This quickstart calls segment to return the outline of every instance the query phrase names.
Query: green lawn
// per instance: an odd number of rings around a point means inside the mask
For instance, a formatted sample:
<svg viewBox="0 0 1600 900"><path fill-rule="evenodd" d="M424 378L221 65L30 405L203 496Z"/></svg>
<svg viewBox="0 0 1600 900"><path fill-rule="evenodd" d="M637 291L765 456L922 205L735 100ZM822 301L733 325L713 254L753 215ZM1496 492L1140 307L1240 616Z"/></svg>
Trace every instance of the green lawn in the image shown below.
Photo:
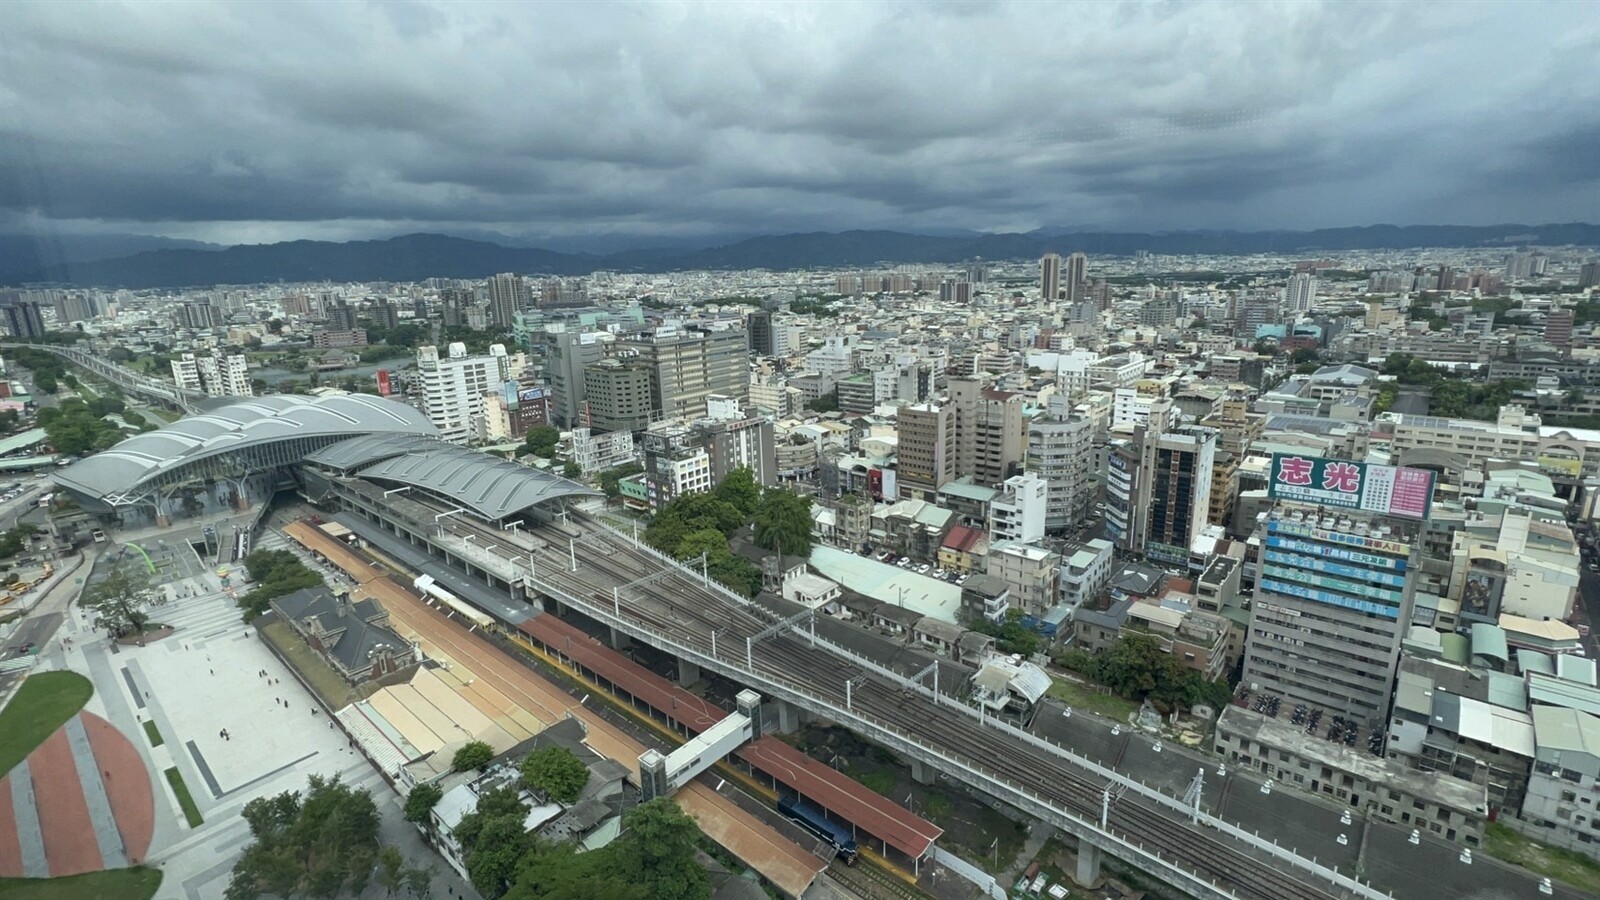
<svg viewBox="0 0 1600 900"><path fill-rule="evenodd" d="M886 795L895 788L898 780L893 771L880 771L866 773L856 776L856 780L869 789L877 793Z"/></svg>
<svg viewBox="0 0 1600 900"><path fill-rule="evenodd" d="M364 696L352 688L327 662L318 655L285 622L273 622L261 627L261 632L300 674L329 709L339 710Z"/></svg>
<svg viewBox="0 0 1600 900"><path fill-rule="evenodd" d="M117 869L46 879L26 879L20 878L0 879L0 900L149 900L161 885L162 871L141 866L124 869Z"/></svg>
<svg viewBox="0 0 1600 900"><path fill-rule="evenodd" d="M1584 890L1595 895L1600 895L1600 862L1572 851L1548 846L1527 837L1502 824L1492 823L1487 826L1485 838L1485 849L1491 855Z"/></svg>
<svg viewBox="0 0 1600 900"><path fill-rule="evenodd" d="M166 770L164 774L175 793L188 823L191 828L199 826L204 821L178 769L174 767Z"/></svg>
<svg viewBox="0 0 1600 900"><path fill-rule="evenodd" d="M1066 678L1053 678L1047 695L1062 701L1076 710L1085 710L1124 723L1139 709L1138 704L1109 693L1101 693L1091 687Z"/></svg>
<svg viewBox="0 0 1600 900"><path fill-rule="evenodd" d="M145 720L142 724L152 747L160 746L164 744L164 740L154 722L150 720Z"/></svg>
<svg viewBox="0 0 1600 900"><path fill-rule="evenodd" d="M83 676L70 672L43 672L28 677L9 704L0 713L0 773L9 772L51 734L81 709L93 693L92 684Z"/></svg>

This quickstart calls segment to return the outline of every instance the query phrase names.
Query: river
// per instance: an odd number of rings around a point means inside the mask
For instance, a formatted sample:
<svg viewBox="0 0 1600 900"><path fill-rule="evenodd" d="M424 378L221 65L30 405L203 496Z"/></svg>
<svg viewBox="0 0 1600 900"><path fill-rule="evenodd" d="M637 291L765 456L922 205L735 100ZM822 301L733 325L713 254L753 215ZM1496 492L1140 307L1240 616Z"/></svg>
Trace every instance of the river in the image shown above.
<svg viewBox="0 0 1600 900"><path fill-rule="evenodd" d="M325 372L320 375L324 381L349 377L372 378L378 369L388 369L392 374L415 363L415 357L411 355L403 355L371 363L362 364L349 368ZM312 371L294 372L279 368L262 367L250 369L249 378L260 379L271 386L288 379L309 379Z"/></svg>

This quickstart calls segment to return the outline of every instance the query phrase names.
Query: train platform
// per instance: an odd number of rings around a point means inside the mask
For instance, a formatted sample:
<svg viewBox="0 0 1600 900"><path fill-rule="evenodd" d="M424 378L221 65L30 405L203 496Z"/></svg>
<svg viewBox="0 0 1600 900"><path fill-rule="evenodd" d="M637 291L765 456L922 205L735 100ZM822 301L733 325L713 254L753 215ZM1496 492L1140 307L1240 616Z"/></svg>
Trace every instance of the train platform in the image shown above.
<svg viewBox="0 0 1600 900"><path fill-rule="evenodd" d="M923 858L943 829L770 735L746 744L734 753L748 764L912 860ZM614 651L576 627L548 613L519 624L519 630L627 695L694 734L726 717L727 712Z"/></svg>
<svg viewBox="0 0 1600 900"><path fill-rule="evenodd" d="M465 628L385 576L352 549L302 522L286 527L303 546L322 555L361 585L361 592L378 600L391 615L391 625L409 638L417 640L429 656L446 662L456 674L490 680L504 697L541 721L554 721L569 715L582 721L587 731L586 743L598 753L621 764L637 779L637 759L646 747L522 664L513 660L486 638ZM802 896L828 864L706 785L693 781L674 796L680 807L697 819L703 831L790 897Z"/></svg>

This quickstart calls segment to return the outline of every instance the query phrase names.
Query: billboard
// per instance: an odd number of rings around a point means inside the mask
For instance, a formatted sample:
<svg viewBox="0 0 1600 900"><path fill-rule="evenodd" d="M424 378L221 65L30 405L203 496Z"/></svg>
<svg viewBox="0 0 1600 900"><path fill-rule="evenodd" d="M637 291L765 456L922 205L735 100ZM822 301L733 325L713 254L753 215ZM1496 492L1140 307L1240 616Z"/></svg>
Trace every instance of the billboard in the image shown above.
<svg viewBox="0 0 1600 900"><path fill-rule="evenodd" d="M375 374L377 386L380 395L386 397L391 395L392 390L389 372L385 369L378 369Z"/></svg>
<svg viewBox="0 0 1600 900"><path fill-rule="evenodd" d="M1498 620L1505 579L1504 573L1474 567L1467 572L1460 611L1463 617L1491 623Z"/></svg>
<svg viewBox="0 0 1600 900"><path fill-rule="evenodd" d="M1345 509L1420 520L1427 517L1433 493L1434 473L1421 469L1376 465L1292 454L1274 454L1269 475L1269 497L1312 504L1334 509Z"/></svg>

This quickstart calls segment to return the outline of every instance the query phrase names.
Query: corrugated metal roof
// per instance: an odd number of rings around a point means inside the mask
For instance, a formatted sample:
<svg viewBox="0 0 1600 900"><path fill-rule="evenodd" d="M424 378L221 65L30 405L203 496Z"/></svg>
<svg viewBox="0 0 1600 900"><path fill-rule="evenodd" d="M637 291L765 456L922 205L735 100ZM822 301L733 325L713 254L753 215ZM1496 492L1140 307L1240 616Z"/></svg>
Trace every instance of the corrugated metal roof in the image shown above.
<svg viewBox="0 0 1600 900"><path fill-rule="evenodd" d="M414 434L370 434L351 438L320 449L306 456L306 461L341 471L349 471L385 459L411 452L437 448L444 443L434 435Z"/></svg>
<svg viewBox="0 0 1600 900"><path fill-rule="evenodd" d="M1585 753L1600 760L1600 718L1576 710L1554 707L1542 706L1534 708L1532 717L1538 749L1542 753L1548 750Z"/></svg>
<svg viewBox="0 0 1600 900"><path fill-rule="evenodd" d="M1594 715L1600 715L1600 689L1562 680L1554 677L1535 673L1528 673L1528 696L1533 703L1574 709Z"/></svg>
<svg viewBox="0 0 1600 900"><path fill-rule="evenodd" d="M449 498L489 521L497 521L541 502L565 496L598 496L599 492L575 481L496 458L476 451L441 443L436 447L392 457L360 470L360 477L390 481L423 489Z"/></svg>
<svg viewBox="0 0 1600 900"><path fill-rule="evenodd" d="M399 402L371 395L349 394L316 398L299 395L273 395L230 402L207 413L187 416L158 430L138 435L54 473L53 480L72 491L98 498L133 489L152 477L222 454L281 441L313 437L355 436L366 433L437 434L437 430L418 410Z"/></svg>

